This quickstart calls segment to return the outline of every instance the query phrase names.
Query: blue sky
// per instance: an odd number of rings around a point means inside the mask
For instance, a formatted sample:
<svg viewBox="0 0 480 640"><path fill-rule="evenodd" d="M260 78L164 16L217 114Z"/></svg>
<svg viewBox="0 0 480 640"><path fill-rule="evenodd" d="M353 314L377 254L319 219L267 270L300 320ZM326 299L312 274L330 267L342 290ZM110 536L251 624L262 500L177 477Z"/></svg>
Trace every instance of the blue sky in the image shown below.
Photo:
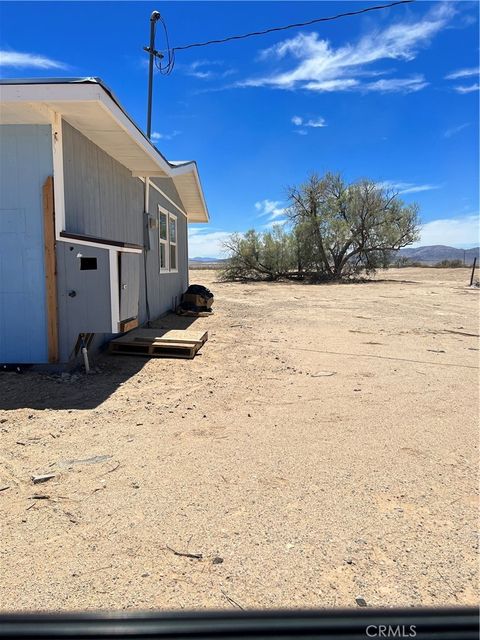
<svg viewBox="0 0 480 640"><path fill-rule="evenodd" d="M417 2L413 4L237 42L177 52L173 75L155 77L153 121L154 143L171 160L197 159L211 217L211 225L194 225L190 232L190 256L217 256L226 234L254 227L260 230L284 218L286 187L303 181L310 172L339 171L349 180L367 177L396 188L407 202L419 202L423 224L421 244L478 245L478 164L479 38L478 5L474 2ZM0 49L1 74L5 77L67 76L100 76L139 125L144 129L147 80L147 56L141 48L148 43L149 17L152 10L160 10L167 24L172 47L329 15L382 3L359 2L169 2L3 2L1 6ZM159 50L166 45L159 28L156 45Z"/></svg>

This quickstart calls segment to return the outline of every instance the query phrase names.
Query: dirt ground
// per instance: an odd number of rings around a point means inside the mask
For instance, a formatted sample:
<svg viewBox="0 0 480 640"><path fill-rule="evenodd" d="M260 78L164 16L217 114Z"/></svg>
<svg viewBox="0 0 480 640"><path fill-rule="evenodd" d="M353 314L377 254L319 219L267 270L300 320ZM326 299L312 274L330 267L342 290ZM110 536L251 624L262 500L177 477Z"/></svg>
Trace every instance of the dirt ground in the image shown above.
<svg viewBox="0 0 480 640"><path fill-rule="evenodd" d="M214 316L197 319L191 327L209 330L209 340L194 360L145 359L134 356L101 355L93 375L0 374L0 609L7 610L254 608L355 606L359 595L371 606L459 605L477 603L477 542L478 303L479 290L467 289L467 270L424 269L388 271L367 284L331 285L217 283L215 271L193 271L191 280L209 286L215 293ZM34 486L31 475L53 473L55 478ZM160 321L157 326L180 325L173 315ZM178 555L174 552L201 554L200 559Z"/></svg>

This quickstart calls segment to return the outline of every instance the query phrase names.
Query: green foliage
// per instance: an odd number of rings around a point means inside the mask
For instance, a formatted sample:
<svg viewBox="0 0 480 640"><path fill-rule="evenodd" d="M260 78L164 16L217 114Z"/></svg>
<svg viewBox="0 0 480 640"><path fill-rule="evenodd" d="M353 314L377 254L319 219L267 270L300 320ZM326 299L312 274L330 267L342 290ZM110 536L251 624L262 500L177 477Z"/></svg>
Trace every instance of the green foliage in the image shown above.
<svg viewBox="0 0 480 640"><path fill-rule="evenodd" d="M289 274L294 267L293 237L284 231L281 225L275 225L271 231L259 233L254 230L249 230L243 235L237 233L232 235L225 244L225 248L230 256L220 276L225 280L234 280L255 279L276 280Z"/></svg>
<svg viewBox="0 0 480 640"><path fill-rule="evenodd" d="M362 272L370 273L389 264L392 253L418 239L418 206L405 204L397 195L368 180L362 180L348 185L340 175L328 173L321 178L314 173L303 185L289 189L290 206L287 211L291 230L278 226L268 232L260 233L251 230L244 235L234 234L225 245L230 256L222 277L229 279L260 278L273 280L283 277L299 276L314 279L337 279L352 276Z"/></svg>
<svg viewBox="0 0 480 640"><path fill-rule="evenodd" d="M458 259L454 259L452 260L445 259L433 265L436 268L460 268L465 266L462 260Z"/></svg>
<svg viewBox="0 0 480 640"><path fill-rule="evenodd" d="M391 259L389 266L397 268L418 267L422 267L426 266L425 263L418 261L411 260L411 259L404 256L400 256L400 257Z"/></svg>
<svg viewBox="0 0 480 640"><path fill-rule="evenodd" d="M309 248L310 270L334 278L352 275L363 271L367 273L388 265L391 252L410 244L418 238L418 206L405 204L397 195L368 180L347 184L340 175L328 173L320 179L315 173L302 185L289 189L290 205L289 216L294 226L301 225L307 235L311 237L314 248Z"/></svg>

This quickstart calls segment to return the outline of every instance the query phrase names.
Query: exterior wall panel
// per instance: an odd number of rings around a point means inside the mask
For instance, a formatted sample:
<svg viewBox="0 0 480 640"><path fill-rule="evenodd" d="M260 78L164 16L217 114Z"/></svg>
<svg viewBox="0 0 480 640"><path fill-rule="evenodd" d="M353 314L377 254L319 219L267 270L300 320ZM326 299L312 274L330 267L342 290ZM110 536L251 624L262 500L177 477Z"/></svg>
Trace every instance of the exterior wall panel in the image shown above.
<svg viewBox="0 0 480 640"><path fill-rule="evenodd" d="M43 205L42 190L45 179L53 173L51 130L50 125L0 125L0 363L44 363L48 362L46 315L46 301L43 228Z"/></svg>
<svg viewBox="0 0 480 640"><path fill-rule="evenodd" d="M142 231L144 202L144 189L142 181L132 177L131 172L112 158L65 121L63 121L63 137L66 231L94 236L112 240L143 244L143 235Z"/></svg>
<svg viewBox="0 0 480 640"><path fill-rule="evenodd" d="M149 230L150 249L147 253L146 260L147 266L148 298L151 320L175 307L175 300L180 303L180 296L188 285L187 227L187 221L184 215L182 214L156 190L150 187L149 204L149 214L158 220L158 205L177 216L177 254L178 272L160 272L159 228ZM145 297L145 269L141 269L140 306L142 310L141 322L147 321ZM169 192L175 197L176 192L172 183L173 190Z"/></svg>

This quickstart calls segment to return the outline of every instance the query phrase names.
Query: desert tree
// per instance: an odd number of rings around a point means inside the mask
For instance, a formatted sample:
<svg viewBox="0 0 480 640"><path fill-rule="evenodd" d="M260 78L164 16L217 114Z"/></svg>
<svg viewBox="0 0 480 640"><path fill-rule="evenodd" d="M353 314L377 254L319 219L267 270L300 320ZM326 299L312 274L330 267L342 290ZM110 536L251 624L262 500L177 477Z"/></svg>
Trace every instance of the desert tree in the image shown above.
<svg viewBox="0 0 480 640"><path fill-rule="evenodd" d="M294 231L299 237L299 249L303 247L302 268L316 277L338 278L363 271L371 272L380 267L387 266L392 253L418 239L418 208L417 204L407 205L398 197L398 193L391 191L372 181L365 179L349 184L338 174L328 173L321 177L314 173L302 186L290 188L288 192L290 204L288 212ZM306 242L301 242L302 236Z"/></svg>

